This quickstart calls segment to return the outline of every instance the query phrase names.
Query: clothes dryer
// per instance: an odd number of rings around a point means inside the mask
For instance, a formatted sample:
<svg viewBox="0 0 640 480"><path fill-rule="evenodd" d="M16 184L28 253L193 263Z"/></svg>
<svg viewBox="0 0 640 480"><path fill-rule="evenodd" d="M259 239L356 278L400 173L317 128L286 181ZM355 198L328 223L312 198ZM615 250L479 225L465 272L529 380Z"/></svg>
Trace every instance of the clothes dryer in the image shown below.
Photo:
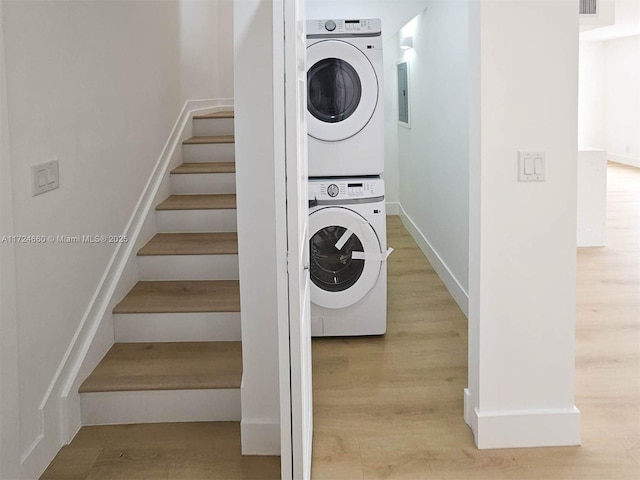
<svg viewBox="0 0 640 480"><path fill-rule="evenodd" d="M384 152L383 71L381 25L380 19L362 19L332 20L307 20L307 108L309 177L325 177L379 175L384 171Z"/></svg>
<svg viewBox="0 0 640 480"><path fill-rule="evenodd" d="M380 335L386 333L387 279L386 261L388 254L386 240L386 218L383 180L378 177L344 178L314 179L309 180L310 216L309 223L310 243L311 311L312 336Z"/></svg>

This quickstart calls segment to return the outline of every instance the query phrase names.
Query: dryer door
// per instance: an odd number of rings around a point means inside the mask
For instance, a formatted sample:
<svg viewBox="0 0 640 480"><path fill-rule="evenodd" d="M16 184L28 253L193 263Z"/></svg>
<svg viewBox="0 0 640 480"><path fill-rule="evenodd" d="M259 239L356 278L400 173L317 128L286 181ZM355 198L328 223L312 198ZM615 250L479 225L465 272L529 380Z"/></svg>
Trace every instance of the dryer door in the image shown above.
<svg viewBox="0 0 640 480"><path fill-rule="evenodd" d="M374 230L367 220L357 213L344 207L328 207L317 210L310 215L310 276L312 281L311 290L311 301L319 306L336 309L350 306L361 300L375 285L381 269L382 257L380 243Z"/></svg>
<svg viewBox="0 0 640 480"><path fill-rule="evenodd" d="M376 72L370 61L362 51L347 42L334 40L316 42L307 48L307 89L308 131L309 135L319 140L332 142L347 139L361 131L368 123L376 108L379 96L379 87Z"/></svg>

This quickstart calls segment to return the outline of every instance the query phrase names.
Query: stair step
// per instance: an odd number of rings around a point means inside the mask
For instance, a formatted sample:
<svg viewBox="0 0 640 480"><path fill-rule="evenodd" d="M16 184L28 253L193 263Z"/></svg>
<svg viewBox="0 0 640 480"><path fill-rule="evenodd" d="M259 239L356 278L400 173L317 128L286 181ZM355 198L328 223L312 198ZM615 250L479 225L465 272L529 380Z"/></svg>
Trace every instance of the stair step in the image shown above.
<svg viewBox="0 0 640 480"><path fill-rule="evenodd" d="M218 254L216 255L155 255L138 257L138 267L140 279L144 280L165 281L216 280L239 280L239 263L237 254Z"/></svg>
<svg viewBox="0 0 640 480"><path fill-rule="evenodd" d="M158 231L178 233L183 232L230 232L237 231L237 211L234 209L213 209L211 210L171 210L157 211L156 215Z"/></svg>
<svg viewBox="0 0 640 480"><path fill-rule="evenodd" d="M209 255L238 254L237 236L237 232L215 232L213 233L160 233L156 235L143 247L138 252L138 256L157 255Z"/></svg>
<svg viewBox="0 0 640 480"><path fill-rule="evenodd" d="M171 174L212 174L235 173L235 162L209 162L207 163L184 163L171 171Z"/></svg>
<svg viewBox="0 0 640 480"><path fill-rule="evenodd" d="M206 119L229 118L234 118L235 116L234 111L218 111L220 112L215 112L206 114L194 115L193 119Z"/></svg>
<svg viewBox="0 0 640 480"><path fill-rule="evenodd" d="M225 144L234 143L234 135L221 135L219 136L194 136L183 141L183 145L198 145L221 144Z"/></svg>
<svg viewBox="0 0 640 480"><path fill-rule="evenodd" d="M236 194L198 194L196 195L172 195L166 199L156 207L156 210L198 210L221 209L236 209Z"/></svg>
<svg viewBox="0 0 640 480"><path fill-rule="evenodd" d="M241 342L180 342L176 343L115 343L94 370L80 386L79 393L166 390L229 389L240 387L242 372L242 355Z"/></svg>
<svg viewBox="0 0 640 480"><path fill-rule="evenodd" d="M182 146L183 162L188 163L235 162L235 143L184 143ZM197 138L218 138L220 137L198 136ZM205 122L204 119L198 122Z"/></svg>
<svg viewBox="0 0 640 480"><path fill-rule="evenodd" d="M199 312L240 312L239 284L237 280L203 280L199 281L139 281L113 310L113 314L138 313L176 313Z"/></svg>
<svg viewBox="0 0 640 480"><path fill-rule="evenodd" d="M121 314L113 315L115 342L185 342L208 341L241 341L241 321L239 312L197 312L195 313Z"/></svg>

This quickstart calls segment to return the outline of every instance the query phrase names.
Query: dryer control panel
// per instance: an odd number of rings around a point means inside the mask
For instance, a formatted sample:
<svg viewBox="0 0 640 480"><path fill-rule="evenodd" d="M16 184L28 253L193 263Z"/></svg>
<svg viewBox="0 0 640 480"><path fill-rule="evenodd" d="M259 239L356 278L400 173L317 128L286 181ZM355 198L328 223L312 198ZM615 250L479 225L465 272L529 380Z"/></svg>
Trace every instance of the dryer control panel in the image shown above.
<svg viewBox="0 0 640 480"><path fill-rule="evenodd" d="M320 35L328 35L345 36L345 34L358 35L360 34L369 36L381 33L381 19L321 19L317 20L307 20L307 36Z"/></svg>
<svg viewBox="0 0 640 480"><path fill-rule="evenodd" d="M357 177L353 178L336 178L314 179L309 179L309 200L335 200L358 199L372 199L384 196L384 181L378 177Z"/></svg>

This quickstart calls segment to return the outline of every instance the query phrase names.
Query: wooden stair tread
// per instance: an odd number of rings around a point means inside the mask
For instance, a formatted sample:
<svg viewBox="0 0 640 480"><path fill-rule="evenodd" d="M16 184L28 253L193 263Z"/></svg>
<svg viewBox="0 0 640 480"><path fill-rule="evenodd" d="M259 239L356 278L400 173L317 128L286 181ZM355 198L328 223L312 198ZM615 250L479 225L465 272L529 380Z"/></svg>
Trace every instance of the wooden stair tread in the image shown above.
<svg viewBox="0 0 640 480"><path fill-rule="evenodd" d="M177 343L115 343L95 369L80 386L79 393L127 391L214 389L240 388L242 373L242 359L241 342L181 342Z"/></svg>
<svg viewBox="0 0 640 480"><path fill-rule="evenodd" d="M198 174L235 173L235 162L210 162L208 163L184 163L171 171L171 174Z"/></svg>
<svg viewBox="0 0 640 480"><path fill-rule="evenodd" d="M197 195L172 195L159 204L155 210L196 210L219 209L236 209L236 194L199 194Z"/></svg>
<svg viewBox="0 0 640 480"><path fill-rule="evenodd" d="M216 232L214 233L160 233L156 235L144 246L138 252L138 256L163 255L205 255L238 254L237 232Z"/></svg>
<svg viewBox="0 0 640 480"><path fill-rule="evenodd" d="M113 310L113 314L148 313L183 313L206 312L240 312L239 284L238 280L201 280L197 281L139 281Z"/></svg>
<svg viewBox="0 0 640 480"><path fill-rule="evenodd" d="M222 135L218 136L194 136L190 138L183 141L183 144L187 145L200 144L223 144L234 143L234 135Z"/></svg>
<svg viewBox="0 0 640 480"><path fill-rule="evenodd" d="M207 119L230 118L234 118L235 116L234 111L218 111L220 112L216 112L205 114L194 115L193 119Z"/></svg>

